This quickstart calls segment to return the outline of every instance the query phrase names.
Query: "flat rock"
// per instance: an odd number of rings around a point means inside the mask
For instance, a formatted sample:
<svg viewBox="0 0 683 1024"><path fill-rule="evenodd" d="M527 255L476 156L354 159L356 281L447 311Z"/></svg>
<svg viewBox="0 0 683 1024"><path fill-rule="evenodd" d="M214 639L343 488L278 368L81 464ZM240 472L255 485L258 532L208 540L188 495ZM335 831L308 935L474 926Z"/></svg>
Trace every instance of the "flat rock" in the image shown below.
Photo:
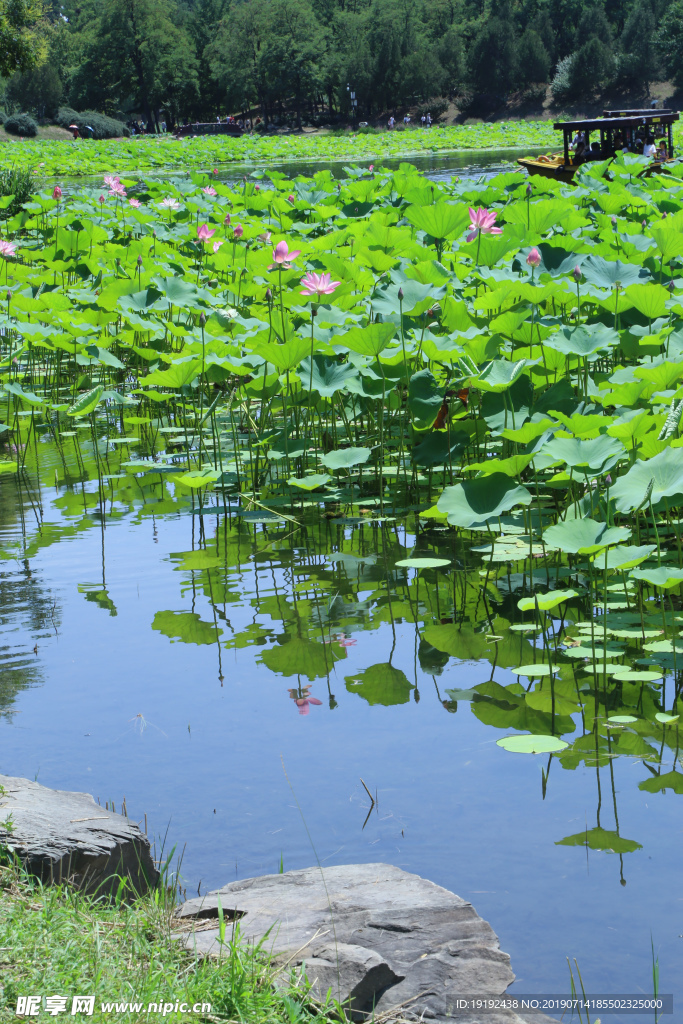
<svg viewBox="0 0 683 1024"><path fill-rule="evenodd" d="M104 809L88 794L50 789L30 780L0 775L0 845L14 853L29 872L50 883L68 882L89 894L116 892L121 877L126 878L136 893L143 893L157 882L158 874L151 855L149 841L136 824L126 817Z"/></svg>
<svg viewBox="0 0 683 1024"><path fill-rule="evenodd" d="M213 956L220 953L219 930L210 923L218 917L219 901L226 921L239 919L240 937L262 945L280 968L282 983L291 969L305 970L313 995L324 1000L327 992L350 1008L355 1018L401 1010L399 1016L471 1024L518 1024L527 1018L510 1011L488 1012L482 1016L457 1009L457 996L502 996L514 979L509 956L500 950L498 939L489 924L480 918L469 902L430 881L387 864L363 864L324 868L324 882L318 867L232 882L221 889L184 903L178 913L182 939L188 949ZM540 1024L551 1019L537 1013L528 1019Z"/></svg>

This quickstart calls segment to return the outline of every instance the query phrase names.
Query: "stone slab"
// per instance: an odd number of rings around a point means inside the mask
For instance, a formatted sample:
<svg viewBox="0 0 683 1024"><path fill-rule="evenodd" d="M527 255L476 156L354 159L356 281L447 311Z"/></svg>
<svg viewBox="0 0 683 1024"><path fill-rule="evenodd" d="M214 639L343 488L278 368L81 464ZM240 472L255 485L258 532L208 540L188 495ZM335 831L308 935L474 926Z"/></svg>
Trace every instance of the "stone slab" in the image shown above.
<svg viewBox="0 0 683 1024"><path fill-rule="evenodd" d="M187 901L177 914L185 947L209 955L220 955L219 931L209 923L218 916L219 901L226 920L238 920L241 938L260 943L283 971L304 970L316 997L324 999L327 992L349 1007L356 1019L395 1012L403 1018L482 1024L519 1024L524 1018L510 1011L479 1016L457 1010L455 999L461 995L502 996L514 979L509 956L500 950L497 936L467 900L427 880L387 864L361 864L295 871L234 882L204 896ZM528 1018L540 1024L551 1020L543 1014Z"/></svg>
<svg viewBox="0 0 683 1024"><path fill-rule="evenodd" d="M15 854L30 873L49 883L68 882L89 894L117 892L120 877L125 877L136 893L143 893L157 882L158 874L151 855L149 842L136 823L97 804L90 794L51 789L25 779L0 775L0 845ZM3 825L9 818L12 827Z"/></svg>

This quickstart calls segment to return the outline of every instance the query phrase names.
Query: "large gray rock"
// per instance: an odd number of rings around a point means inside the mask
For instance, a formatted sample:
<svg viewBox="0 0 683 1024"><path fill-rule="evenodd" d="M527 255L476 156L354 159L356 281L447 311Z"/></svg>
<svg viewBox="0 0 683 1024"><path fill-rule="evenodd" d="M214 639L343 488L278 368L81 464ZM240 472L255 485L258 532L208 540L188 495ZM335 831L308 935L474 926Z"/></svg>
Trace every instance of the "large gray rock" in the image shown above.
<svg viewBox="0 0 683 1024"><path fill-rule="evenodd" d="M0 845L14 853L30 873L49 883L69 882L87 893L109 893L117 891L120 877L126 877L135 893L143 893L157 882L158 874L151 856L149 841L136 824L127 818L100 807L89 794L54 790L28 780L0 775Z"/></svg>
<svg viewBox="0 0 683 1024"><path fill-rule="evenodd" d="M219 931L210 922L218 916L219 901L226 920L239 919L240 937L263 945L282 969L279 976L283 983L292 968L304 969L314 996L324 1000L328 991L361 1019L374 1010L378 1014L400 1008L400 1015L437 1021L485 1022L489 1024L517 1024L525 1018L509 1011L476 1014L459 1011L455 1000L460 996L502 996L514 979L509 956L499 949L498 939L488 923L480 918L469 902L430 881L383 863L324 868L324 883L319 868L296 871L233 882L223 888L185 903L177 914L186 948L214 956L220 954ZM537 1024L550 1018L535 1014Z"/></svg>

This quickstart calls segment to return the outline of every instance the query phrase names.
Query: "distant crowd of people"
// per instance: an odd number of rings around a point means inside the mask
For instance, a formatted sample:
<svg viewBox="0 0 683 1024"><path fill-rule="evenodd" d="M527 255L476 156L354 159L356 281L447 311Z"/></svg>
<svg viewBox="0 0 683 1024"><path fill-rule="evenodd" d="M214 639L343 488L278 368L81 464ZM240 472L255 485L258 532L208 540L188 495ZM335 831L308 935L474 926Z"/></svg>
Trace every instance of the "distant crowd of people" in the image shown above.
<svg viewBox="0 0 683 1024"><path fill-rule="evenodd" d="M430 128L432 124L432 120L431 113L427 112L426 114L423 113L420 118L421 127L425 128ZM397 124L395 118L392 114L388 120L388 129L393 130ZM411 119L410 115L406 113L403 118L403 123L406 127L411 123Z"/></svg>

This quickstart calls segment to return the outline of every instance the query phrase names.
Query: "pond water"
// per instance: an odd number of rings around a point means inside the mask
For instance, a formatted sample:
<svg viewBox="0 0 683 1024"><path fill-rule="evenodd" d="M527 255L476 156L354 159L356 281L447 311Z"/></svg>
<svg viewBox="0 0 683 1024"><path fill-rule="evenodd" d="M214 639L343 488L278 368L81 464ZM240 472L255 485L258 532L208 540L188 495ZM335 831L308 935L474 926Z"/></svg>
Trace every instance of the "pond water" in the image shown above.
<svg viewBox="0 0 683 1024"><path fill-rule="evenodd" d="M506 575L473 543L465 547L454 532L416 514L419 509L312 501L243 510L217 492L203 508L172 480L184 460L176 429L155 431L110 409L92 436L88 425L55 433L39 424L23 451L24 473L0 475L0 772L37 779L46 786L85 791L126 811L179 856L188 896L239 878L314 865L383 860L429 878L467 898L492 925L512 958L518 992L568 993L567 957L577 957L587 992L652 994L652 944L659 959L660 989L682 999L683 890L680 871L681 819L678 794L638 787L673 768L678 757L677 730L667 729L657 758L648 745L617 746L591 759L513 754L495 742L518 725L524 690L500 690L519 681L512 669L537 660L536 633L510 629L523 621L516 607L531 565L519 551ZM417 553L445 559L441 567L421 569L396 565ZM581 712L564 722L573 739L585 730ZM578 678L579 663L564 659L562 681ZM429 174L447 174L447 159L435 157ZM95 442L105 474L97 476ZM524 538L522 522L509 529Z"/></svg>

